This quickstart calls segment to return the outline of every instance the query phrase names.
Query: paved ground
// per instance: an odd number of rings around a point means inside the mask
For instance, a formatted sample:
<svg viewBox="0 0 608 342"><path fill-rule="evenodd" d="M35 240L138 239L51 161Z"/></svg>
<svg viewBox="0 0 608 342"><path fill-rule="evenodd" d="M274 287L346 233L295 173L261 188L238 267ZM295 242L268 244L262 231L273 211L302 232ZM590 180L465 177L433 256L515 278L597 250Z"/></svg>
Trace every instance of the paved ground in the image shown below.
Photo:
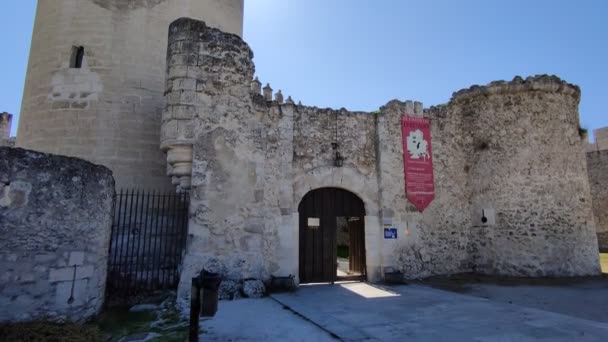
<svg viewBox="0 0 608 342"><path fill-rule="evenodd" d="M434 287L460 293L488 299L494 302L519 305L563 314L580 318L608 323L608 277L561 279L497 279L474 276L475 277L432 280L424 282Z"/></svg>
<svg viewBox="0 0 608 342"><path fill-rule="evenodd" d="M490 299L480 298L481 294L474 291L470 294L454 293L419 284L392 287L384 289L361 283L303 286L296 293L272 295L274 299L346 341L546 341L608 341L608 331L607 314L599 311L608 311L604 304L608 294L603 283L586 290L604 298L593 303L593 294L588 294L583 301L579 296L584 295L585 288L572 291L572 286L565 287L543 297L539 295L546 291L545 287L538 287L534 290L522 288L494 289L486 293ZM550 303L541 310L529 303ZM585 308L590 306L593 313L589 314ZM578 306L571 302L581 302ZM287 341L292 336L286 335ZM510 298L518 298L515 302ZM515 291L520 295L510 292Z"/></svg>
<svg viewBox="0 0 608 342"><path fill-rule="evenodd" d="M210 320L201 321L202 333L199 341L220 341L224 342L235 341L263 341L267 342L282 341L304 342L317 341L321 342L338 341L325 331L288 310L270 298L262 299L245 299L233 301L220 301L217 316Z"/></svg>

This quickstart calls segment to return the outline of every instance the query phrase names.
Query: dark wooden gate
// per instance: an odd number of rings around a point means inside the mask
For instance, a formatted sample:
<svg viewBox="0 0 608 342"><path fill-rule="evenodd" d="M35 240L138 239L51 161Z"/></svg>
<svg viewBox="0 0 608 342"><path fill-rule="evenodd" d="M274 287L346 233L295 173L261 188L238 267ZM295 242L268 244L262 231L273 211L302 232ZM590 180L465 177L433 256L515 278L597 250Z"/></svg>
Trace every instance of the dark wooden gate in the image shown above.
<svg viewBox="0 0 608 342"><path fill-rule="evenodd" d="M349 255L350 259L349 268L359 274L356 278L364 280L365 274L364 216L365 216L364 202L354 194L346 190L335 188L321 188L310 192L304 196L299 206L299 274L301 283L330 282L340 280L337 275L337 217L347 217L351 248L349 248ZM320 223L316 225L317 218Z"/></svg>

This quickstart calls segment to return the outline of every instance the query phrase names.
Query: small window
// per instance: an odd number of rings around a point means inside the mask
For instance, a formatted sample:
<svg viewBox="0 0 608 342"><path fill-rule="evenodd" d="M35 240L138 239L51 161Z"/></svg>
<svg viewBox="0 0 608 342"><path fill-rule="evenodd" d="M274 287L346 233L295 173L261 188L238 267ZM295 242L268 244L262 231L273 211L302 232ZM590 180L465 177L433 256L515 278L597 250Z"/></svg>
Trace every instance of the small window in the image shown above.
<svg viewBox="0 0 608 342"><path fill-rule="evenodd" d="M82 66L84 55L84 47L80 46L74 46L72 49L72 53L70 61L70 68L82 68Z"/></svg>

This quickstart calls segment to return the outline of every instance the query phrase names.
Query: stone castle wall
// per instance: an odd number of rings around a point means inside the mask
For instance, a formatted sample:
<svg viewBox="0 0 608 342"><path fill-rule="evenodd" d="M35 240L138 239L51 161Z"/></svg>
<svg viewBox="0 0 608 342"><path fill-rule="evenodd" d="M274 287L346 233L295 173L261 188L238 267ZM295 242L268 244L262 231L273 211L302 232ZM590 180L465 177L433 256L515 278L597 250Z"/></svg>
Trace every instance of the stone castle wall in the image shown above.
<svg viewBox="0 0 608 342"><path fill-rule="evenodd" d="M114 171L118 188L170 189L171 185L166 176L165 157L158 147L161 115L164 105L165 72L167 44L167 28L170 22L184 15L206 20L209 24L237 34L242 34L243 0L136 0L54 0L39 1L38 5L20 118L17 145L29 149L78 157L107 166ZM84 46L84 59L81 68L70 68L75 47Z"/></svg>
<svg viewBox="0 0 608 342"><path fill-rule="evenodd" d="M222 273L225 278L238 279L267 277L278 270L279 226L284 220L289 221L292 214L290 203L280 203L281 199L291 203L290 193L284 194L280 190L289 190L289 170L280 171L281 160L291 156L291 127L284 127L286 118L293 115L293 111L282 111L280 107L270 107L263 99L251 97L249 85L254 73L251 50L239 37L208 28L204 23L187 19L180 19L171 25L169 38L167 103L161 134L161 147L168 149L169 162L175 170L189 161L173 158L174 150L194 149L194 163L191 168L191 196L188 250L182 267L180 293L188 293L188 280L204 266ZM190 174L183 174L182 186L188 186ZM290 209L282 213L281 207ZM232 104L239 108L236 112ZM186 110L190 115L184 116Z"/></svg>
<svg viewBox="0 0 608 342"><path fill-rule="evenodd" d="M600 251L604 252L608 252L608 127L604 127L593 131L595 142L587 144L586 149L587 172L588 172L590 186L597 233L598 243Z"/></svg>
<svg viewBox="0 0 608 342"><path fill-rule="evenodd" d="M383 240L383 252L382 263L384 267L391 267L402 271L407 278L417 278L440 274L449 274L471 271L468 249L470 218L467 214L468 202L468 192L465 168L466 157L461 147L464 141L462 118L451 114L445 107L437 107L430 111L423 112L420 103L412 109L412 103L392 101L382 108L378 120L379 157L378 166L381 175L379 182L381 201L381 221L390 223L398 229L398 240ZM406 198L404 172L402 135L400 121L403 114L422 116L431 119L432 148L435 185L435 198L429 207L422 213Z"/></svg>
<svg viewBox="0 0 608 342"><path fill-rule="evenodd" d="M191 187L191 215L188 244L179 292L182 297L189 292L189 279L204 266L217 270L226 278L239 279L298 275L298 203L311 190L326 187L342 188L353 192L366 204L365 231L367 275L370 281L380 280L388 267L400 269L408 278L473 271L506 276L568 276L597 274L599 270L589 189L582 157L582 140L578 133L578 88L553 77L545 76L493 83L485 87L476 87L456 93L450 103L424 110L421 103L392 101L375 113L353 112L296 105L290 97L284 101L280 91L272 99L272 89L255 80L251 49L238 37L207 27L204 23L182 18L170 26L167 80L167 106L163 116L161 146L168 151L169 167L180 172L174 183L180 187ZM404 114L422 116L431 120L436 196L430 206L421 214L405 197L401 119ZM398 229L398 240L384 240L381 227L387 222ZM337 151L345 158L342 168L334 165ZM483 212L489 221L480 221Z"/></svg>
<svg viewBox="0 0 608 342"><path fill-rule="evenodd" d="M81 321L100 312L104 300L108 251L111 227L114 181L110 170L79 159L45 154L16 148L0 147L0 250L0 321L25 321L41 319Z"/></svg>

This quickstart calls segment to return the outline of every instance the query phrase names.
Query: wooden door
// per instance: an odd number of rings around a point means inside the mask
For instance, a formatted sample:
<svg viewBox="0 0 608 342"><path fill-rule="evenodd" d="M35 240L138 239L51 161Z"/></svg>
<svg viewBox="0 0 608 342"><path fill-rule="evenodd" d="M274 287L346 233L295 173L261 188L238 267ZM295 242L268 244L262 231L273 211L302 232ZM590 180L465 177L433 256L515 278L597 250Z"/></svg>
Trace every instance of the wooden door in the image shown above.
<svg viewBox="0 0 608 342"><path fill-rule="evenodd" d="M351 229L351 238L357 242L352 254L356 260L351 261L353 267L362 271L363 277L365 265L364 228L363 226L365 211L363 202L354 194L342 189L334 188L321 188L310 192L304 196L299 206L299 274L301 283L332 282L336 281L337 261L336 232L338 216L359 218Z"/></svg>
<svg viewBox="0 0 608 342"><path fill-rule="evenodd" d="M350 240L349 257L349 269L352 274L365 275L365 248L364 217L351 217L349 223L349 236Z"/></svg>

